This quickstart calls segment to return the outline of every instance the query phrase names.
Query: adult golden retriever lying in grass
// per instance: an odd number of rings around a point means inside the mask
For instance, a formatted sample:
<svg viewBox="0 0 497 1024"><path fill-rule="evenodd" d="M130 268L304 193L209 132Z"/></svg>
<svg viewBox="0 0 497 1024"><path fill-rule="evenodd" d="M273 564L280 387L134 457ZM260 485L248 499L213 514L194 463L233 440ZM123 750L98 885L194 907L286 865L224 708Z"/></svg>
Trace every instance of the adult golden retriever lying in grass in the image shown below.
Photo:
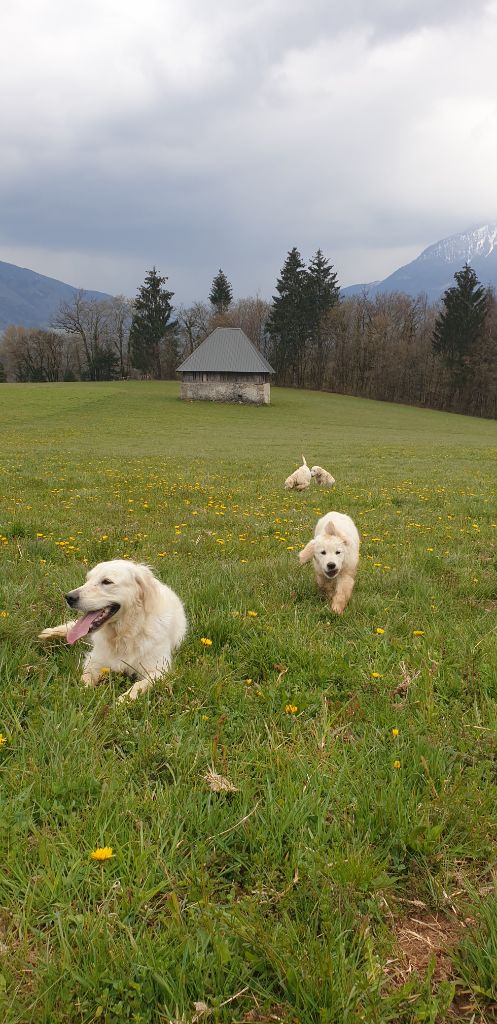
<svg viewBox="0 0 497 1024"><path fill-rule="evenodd" d="M66 594L65 598L70 607L83 614L79 619L51 628L44 629L39 638L63 637L70 644L87 635L91 643L91 649L86 655L83 668L82 681L85 686L96 686L104 668L139 678L118 700L134 699L149 688L155 680L166 672L171 663L173 651L180 645L186 633L187 621L181 600L168 586L157 580L148 566L125 560L116 559L98 564L88 572L86 582L80 587Z"/></svg>
<svg viewBox="0 0 497 1024"><path fill-rule="evenodd" d="M312 560L318 586L325 594L332 610L339 614L343 612L349 601L353 590L359 558L360 537L354 522L348 515L333 511L320 518L315 527L314 536L299 554L301 565Z"/></svg>

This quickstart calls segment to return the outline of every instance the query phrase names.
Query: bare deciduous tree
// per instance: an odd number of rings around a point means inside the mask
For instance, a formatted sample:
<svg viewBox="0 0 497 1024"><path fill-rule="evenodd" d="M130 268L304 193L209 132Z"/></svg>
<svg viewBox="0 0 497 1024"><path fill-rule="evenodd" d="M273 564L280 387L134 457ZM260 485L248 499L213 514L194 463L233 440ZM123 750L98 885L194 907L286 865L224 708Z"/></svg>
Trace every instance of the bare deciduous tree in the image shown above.
<svg viewBox="0 0 497 1024"><path fill-rule="evenodd" d="M209 333L210 311L206 304L202 302L196 302L188 307L180 307L177 313L179 346L182 357L185 358L193 352Z"/></svg>
<svg viewBox="0 0 497 1024"><path fill-rule="evenodd" d="M5 330L1 345L1 351L7 377L20 382L56 382L65 378L74 356L73 349L67 336L54 331L11 325Z"/></svg>
<svg viewBox="0 0 497 1024"><path fill-rule="evenodd" d="M107 312L107 338L117 355L119 371L119 376L124 379L128 376L130 368L129 335L133 312L133 300L129 299L122 295L118 295L109 300L106 304Z"/></svg>
<svg viewBox="0 0 497 1024"><path fill-rule="evenodd" d="M115 374L114 369L117 362L117 357L111 340L109 323L110 309L108 300L87 299L83 291L77 291L72 300L63 302L52 322L52 327L79 339L82 362L79 376L92 380L107 379Z"/></svg>
<svg viewBox="0 0 497 1024"><path fill-rule="evenodd" d="M269 338L267 334L266 327L271 307L270 303L264 300L260 296L240 298L230 311L231 317L249 338L260 352L267 358L269 349Z"/></svg>

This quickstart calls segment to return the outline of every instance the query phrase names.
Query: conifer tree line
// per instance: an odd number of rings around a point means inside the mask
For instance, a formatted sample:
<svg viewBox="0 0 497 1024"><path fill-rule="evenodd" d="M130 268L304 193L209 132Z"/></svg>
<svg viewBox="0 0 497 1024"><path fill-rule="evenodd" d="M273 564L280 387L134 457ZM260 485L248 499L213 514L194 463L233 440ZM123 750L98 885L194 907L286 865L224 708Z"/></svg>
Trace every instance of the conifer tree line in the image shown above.
<svg viewBox="0 0 497 1024"><path fill-rule="evenodd" d="M232 286L222 268L214 276L207 301L197 301L188 306L174 306L174 293L155 267L149 270L133 301L122 296L98 301L78 292L70 302L62 303L48 330L9 326L0 341L0 381L106 380L124 378L174 379L176 368L217 326L240 326L275 369L275 384L322 390L497 418L497 301L492 289L482 287L470 265L462 267L438 304L429 304L423 295L415 298L399 293L342 297L335 269L319 248L307 265L295 246L287 253L270 303L258 296L234 299Z"/></svg>

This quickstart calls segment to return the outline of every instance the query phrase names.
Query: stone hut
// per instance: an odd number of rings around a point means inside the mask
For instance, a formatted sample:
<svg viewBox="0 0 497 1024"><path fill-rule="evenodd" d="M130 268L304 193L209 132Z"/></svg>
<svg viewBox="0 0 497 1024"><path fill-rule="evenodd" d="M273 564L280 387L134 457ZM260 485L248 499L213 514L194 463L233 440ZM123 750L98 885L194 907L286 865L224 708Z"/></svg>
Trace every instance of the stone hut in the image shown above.
<svg viewBox="0 0 497 1024"><path fill-rule="evenodd" d="M270 376L274 371L267 361L258 351L250 340L240 328L217 327L177 369L181 377L181 398L187 400L204 400L261 404L270 404Z"/></svg>

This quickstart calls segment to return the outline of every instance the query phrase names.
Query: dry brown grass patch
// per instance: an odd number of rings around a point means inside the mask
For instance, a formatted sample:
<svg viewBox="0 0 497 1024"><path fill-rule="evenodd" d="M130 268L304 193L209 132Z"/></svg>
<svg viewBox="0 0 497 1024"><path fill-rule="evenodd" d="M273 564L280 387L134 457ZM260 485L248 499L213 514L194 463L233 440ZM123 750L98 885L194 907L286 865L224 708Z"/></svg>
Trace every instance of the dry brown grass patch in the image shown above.
<svg viewBox="0 0 497 1024"><path fill-rule="evenodd" d="M435 962L433 981L437 983L452 978L452 966L449 953L457 944L466 925L455 916L438 913L432 914L421 909L397 921L394 926L394 933L399 953L397 957L390 960L388 973L400 984L404 983L414 971L421 975L425 974L433 957Z"/></svg>

